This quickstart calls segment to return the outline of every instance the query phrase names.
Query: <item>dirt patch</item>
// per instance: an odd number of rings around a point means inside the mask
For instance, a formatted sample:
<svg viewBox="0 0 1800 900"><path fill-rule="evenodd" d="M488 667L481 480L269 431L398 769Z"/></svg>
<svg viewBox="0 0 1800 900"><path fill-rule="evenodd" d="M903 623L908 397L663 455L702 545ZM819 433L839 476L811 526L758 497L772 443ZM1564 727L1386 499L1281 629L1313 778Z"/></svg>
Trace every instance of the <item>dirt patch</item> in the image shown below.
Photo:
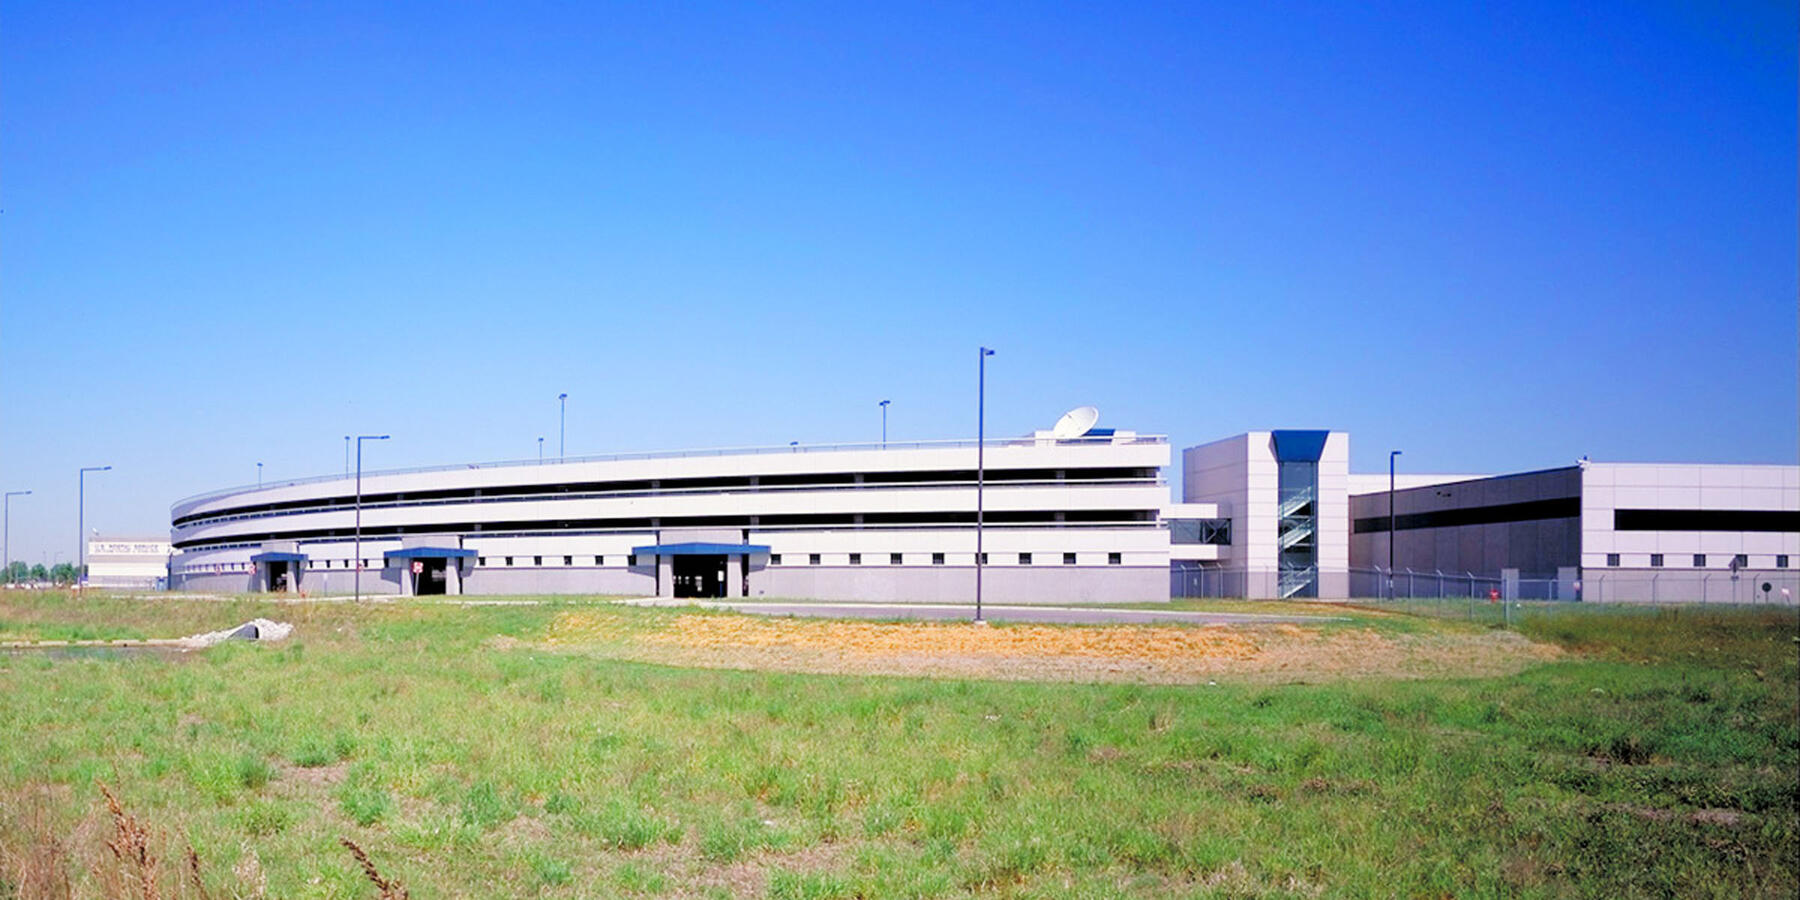
<svg viewBox="0 0 1800 900"><path fill-rule="evenodd" d="M349 764L341 761L330 765L307 767L285 764L277 765L276 783L291 785L298 790L328 790L343 782L349 769Z"/></svg>
<svg viewBox="0 0 1800 900"><path fill-rule="evenodd" d="M968 623L912 622L895 623L765 618L734 614L680 615L654 626L606 612L564 612L553 621L542 645L554 649L681 666L828 673L901 675L1016 680L1201 683L1224 678L1265 682L1296 682L1363 677L1396 678L1503 675L1561 656L1561 650L1505 631L1386 634L1370 629L1319 629L1290 625L1135 625L1075 626L1025 625L976 626Z"/></svg>

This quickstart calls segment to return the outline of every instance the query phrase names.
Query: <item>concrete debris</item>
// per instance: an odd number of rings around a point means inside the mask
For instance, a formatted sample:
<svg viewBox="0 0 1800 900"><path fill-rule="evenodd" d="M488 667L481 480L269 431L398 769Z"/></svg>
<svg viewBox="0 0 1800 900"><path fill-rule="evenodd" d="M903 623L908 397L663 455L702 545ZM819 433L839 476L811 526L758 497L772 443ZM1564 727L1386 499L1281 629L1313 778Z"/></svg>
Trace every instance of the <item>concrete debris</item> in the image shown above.
<svg viewBox="0 0 1800 900"><path fill-rule="evenodd" d="M180 639L180 645L189 648L204 648L228 640L279 641L288 638L294 629L290 623L280 623L261 618L257 618L231 629L194 635Z"/></svg>

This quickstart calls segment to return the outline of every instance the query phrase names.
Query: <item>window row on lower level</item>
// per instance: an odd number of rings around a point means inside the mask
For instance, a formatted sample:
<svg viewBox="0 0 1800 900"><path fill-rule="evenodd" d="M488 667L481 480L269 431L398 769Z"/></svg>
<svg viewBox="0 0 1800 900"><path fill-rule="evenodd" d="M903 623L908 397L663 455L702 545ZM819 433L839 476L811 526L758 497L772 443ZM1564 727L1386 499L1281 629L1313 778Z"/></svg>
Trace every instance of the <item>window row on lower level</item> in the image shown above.
<svg viewBox="0 0 1800 900"><path fill-rule="evenodd" d="M1691 564L1693 568L1702 568L1722 566L1733 569L1767 568L1786 569L1790 567L1790 556L1786 554L1753 557L1749 554L1698 554L1691 554ZM1680 561L1688 558L1690 554L1675 554L1649 553L1646 562L1650 568L1663 568L1671 556ZM1608 553L1605 558L1607 567L1619 567L1624 564L1624 554ZM1643 557L1632 553L1634 565L1643 565Z"/></svg>
<svg viewBox="0 0 1800 900"><path fill-rule="evenodd" d="M537 567L555 566L568 567L636 567L640 560L635 553L611 556L541 555L477 556L474 561L476 568ZM1056 565L1098 564L1100 554L1071 552L1051 553L1022 552L997 555L981 553L981 564ZM920 553L894 553L885 554L832 554L831 565L860 566L886 560L886 565L946 565L950 555L944 552ZM199 574L255 571L255 563L234 562L176 567L176 574ZM772 553L769 557L769 566L825 565L826 553L790 554ZM310 559L304 566L310 570L352 569L352 559ZM1108 552L1103 555L1107 565L1123 565L1122 552ZM363 570L368 571L383 568L382 559L363 559ZM973 564L975 554L959 554L959 564Z"/></svg>

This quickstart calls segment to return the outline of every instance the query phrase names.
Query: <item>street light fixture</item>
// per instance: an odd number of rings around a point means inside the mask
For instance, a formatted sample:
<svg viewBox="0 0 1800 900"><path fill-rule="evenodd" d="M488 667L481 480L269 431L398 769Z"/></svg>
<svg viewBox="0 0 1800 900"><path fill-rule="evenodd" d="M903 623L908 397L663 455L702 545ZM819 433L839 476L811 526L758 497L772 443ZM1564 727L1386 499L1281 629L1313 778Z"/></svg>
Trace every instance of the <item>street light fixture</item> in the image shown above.
<svg viewBox="0 0 1800 900"><path fill-rule="evenodd" d="M881 407L882 421L882 445L885 450L887 442L887 430L888 408L891 403L890 399L884 399L877 404Z"/></svg>
<svg viewBox="0 0 1800 900"><path fill-rule="evenodd" d="M262 486L263 480L263 468L264 464L261 462L256 462L257 470L257 483L259 490Z"/></svg>
<svg viewBox="0 0 1800 900"><path fill-rule="evenodd" d="M1396 458L1404 452L1400 450L1392 450L1390 456L1389 527L1388 535L1389 565L1389 601L1395 600L1396 582L1395 562L1396 516L1395 504L1396 470Z"/></svg>
<svg viewBox="0 0 1800 900"><path fill-rule="evenodd" d="M347 435L344 437L345 443L344 472L345 476L350 476L350 447L351 437Z"/></svg>
<svg viewBox="0 0 1800 900"><path fill-rule="evenodd" d="M9 491L4 493L4 523L0 525L0 566L5 566L6 576L5 581L11 582L10 535L10 498L14 496L23 496L32 494L31 489L21 491Z"/></svg>
<svg viewBox="0 0 1800 900"><path fill-rule="evenodd" d="M544 441L544 437L541 436L537 438L538 456L538 461L540 465L543 463Z"/></svg>
<svg viewBox="0 0 1800 900"><path fill-rule="evenodd" d="M112 465L93 467L83 467L79 469L78 480L78 554L75 580L78 588L85 583L85 547L87 540L85 525L85 473L111 470Z"/></svg>
<svg viewBox="0 0 1800 900"><path fill-rule="evenodd" d="M566 402L568 393L559 393L559 463L566 457Z"/></svg>
<svg viewBox="0 0 1800 900"><path fill-rule="evenodd" d="M355 527L354 548L353 600L360 603L360 577L363 567L363 560L360 553L361 484L362 468L362 443L366 440L388 440L390 435L358 435L356 441Z"/></svg>
<svg viewBox="0 0 1800 900"><path fill-rule="evenodd" d="M983 543L985 466L984 460L985 440L985 358L995 355L995 351L980 346L978 357L978 382L977 505L975 578L975 622L983 622L982 602L983 566L984 562Z"/></svg>

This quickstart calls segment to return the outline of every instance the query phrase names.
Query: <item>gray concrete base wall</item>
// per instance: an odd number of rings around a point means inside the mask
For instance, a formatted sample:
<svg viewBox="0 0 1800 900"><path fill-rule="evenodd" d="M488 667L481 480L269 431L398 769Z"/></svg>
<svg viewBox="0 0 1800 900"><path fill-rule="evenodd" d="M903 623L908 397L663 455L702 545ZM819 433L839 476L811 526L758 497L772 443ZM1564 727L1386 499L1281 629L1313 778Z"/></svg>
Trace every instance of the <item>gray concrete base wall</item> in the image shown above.
<svg viewBox="0 0 1800 900"><path fill-rule="evenodd" d="M504 568L486 567L466 571L463 580L463 593L471 595L543 594L598 594L632 596L653 596L656 592L656 580L651 568Z"/></svg>
<svg viewBox="0 0 1800 900"><path fill-rule="evenodd" d="M1800 601L1800 570L1742 570L1735 581L1728 570L1588 568L1582 570L1580 598L1583 602L1748 604L1763 603L1793 605ZM1765 582L1773 589L1766 596L1760 589Z"/></svg>
<svg viewBox="0 0 1800 900"><path fill-rule="evenodd" d="M261 573L230 573L177 575L171 589L229 593L264 593L266 583ZM308 569L301 573L298 590L310 596L343 594L348 595L354 593L353 570L322 570ZM362 572L361 593L373 595L388 595L401 593L398 569L370 570Z"/></svg>
<svg viewBox="0 0 1800 900"><path fill-rule="evenodd" d="M750 593L753 598L788 598L880 602L973 603L975 571L974 566L890 567L812 566L782 566L751 572ZM1014 605L1031 604L1165 602L1169 599L1169 576L1167 567L1110 566L1106 567L1038 567L1006 566L983 568L983 603Z"/></svg>
<svg viewBox="0 0 1800 900"><path fill-rule="evenodd" d="M803 599L879 602L973 603L975 569L971 566L896 567L888 566L794 566L753 568L749 576L750 598ZM984 569L983 600L995 604L1029 604L1166 602L1169 598L1169 569L1160 566L1044 567L997 566ZM658 587L654 568L643 566L630 569L571 567L464 568L461 587L464 595L599 594L625 596L655 596ZM262 591L262 580L248 573L179 576L176 589L240 593ZM299 588L310 596L352 594L352 570L305 570ZM370 596L403 594L401 568L364 571L361 590Z"/></svg>

